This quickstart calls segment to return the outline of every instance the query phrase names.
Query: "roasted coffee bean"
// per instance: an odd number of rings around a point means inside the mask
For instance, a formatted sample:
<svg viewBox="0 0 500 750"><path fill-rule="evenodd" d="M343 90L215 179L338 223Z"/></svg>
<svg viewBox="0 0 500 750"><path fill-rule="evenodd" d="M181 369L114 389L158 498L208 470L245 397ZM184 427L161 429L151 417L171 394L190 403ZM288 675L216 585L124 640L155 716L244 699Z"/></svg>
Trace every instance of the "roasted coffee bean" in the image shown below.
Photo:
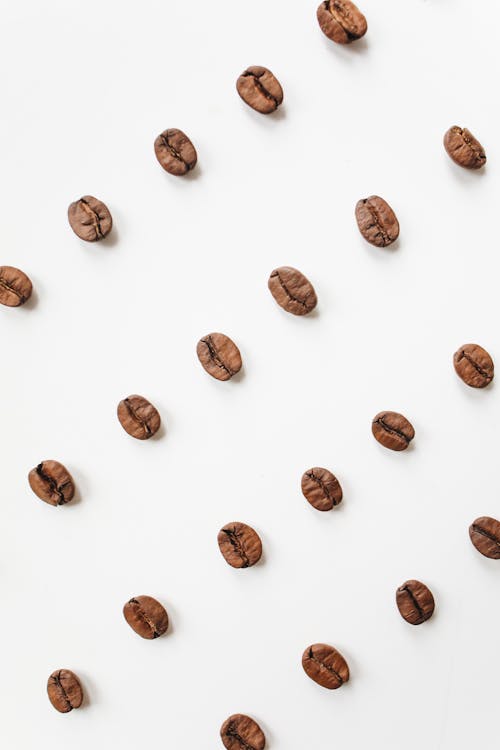
<svg viewBox="0 0 500 750"><path fill-rule="evenodd" d="M235 343L227 336L221 333L212 333L203 337L197 344L197 354L200 361L205 370L216 379L223 381L227 381L240 371L242 364L241 354Z"/></svg>
<svg viewBox="0 0 500 750"><path fill-rule="evenodd" d="M336 649L329 645L325 644L313 644L304 651L302 658L302 665L307 675L314 681L323 687L330 689L336 689L340 687L349 680L349 669L346 660Z"/></svg>
<svg viewBox="0 0 500 750"><path fill-rule="evenodd" d="M117 410L117 415L120 422L125 431L133 437L142 440L150 439L159 429L161 422L160 416L156 408L146 399L138 395L131 395L119 403Z"/></svg>
<svg viewBox="0 0 500 750"><path fill-rule="evenodd" d="M134 631L144 639L155 639L161 636L167 631L169 622L168 614L163 606L155 599L149 596L141 595L131 599L124 605L123 612L125 618L127 622Z"/></svg>
<svg viewBox="0 0 500 750"><path fill-rule="evenodd" d="M413 625L418 625L429 619L433 614L435 606L434 599L432 593L426 585L416 580L408 580L399 587L396 592L396 602L401 616L409 623Z"/></svg>
<svg viewBox="0 0 500 750"><path fill-rule="evenodd" d="M155 140L154 147L156 156L161 166L172 175L181 176L185 174L194 168L197 162L197 153L195 147L187 136L180 130L175 128L163 131Z"/></svg>
<svg viewBox="0 0 500 750"><path fill-rule="evenodd" d="M454 366L457 373L462 380L468 385L475 388L484 388L491 382L494 376L494 364L492 359L488 352L480 346L475 344L466 344L459 349L454 355Z"/></svg>
<svg viewBox="0 0 500 750"><path fill-rule="evenodd" d="M469 532L470 538L473 544L480 553L485 556L492 559L500 559L500 522L494 518L488 517L480 517L475 520L469 528Z"/></svg>
<svg viewBox="0 0 500 750"><path fill-rule="evenodd" d="M378 247L386 247L393 243L399 236L399 223L394 212L385 200L377 196L371 196L357 202L355 213L359 230L363 237L370 243Z"/></svg>
<svg viewBox="0 0 500 750"><path fill-rule="evenodd" d="M303 495L314 508L320 511L326 511L330 510L341 502L343 495L341 486L336 477L329 470L319 467L315 467L305 472L302 477L301 486Z"/></svg>
<svg viewBox="0 0 500 750"><path fill-rule="evenodd" d="M237 91L245 103L255 110L263 114L268 114L276 110L283 100L283 91L279 82L270 70L264 67L258 66L250 66L241 74L237 80Z"/></svg>
<svg viewBox="0 0 500 750"><path fill-rule="evenodd" d="M340 44L348 44L364 36L367 31L367 22L365 17L354 4L349 0L324 0L319 6L317 10L317 16L320 27L326 36L333 41Z"/></svg>
<svg viewBox="0 0 500 750"><path fill-rule="evenodd" d="M81 685L78 678L71 670L61 669L53 672L48 679L47 686L48 697L55 709L62 713L66 713L81 706L83 699L83 693Z"/></svg>
<svg viewBox="0 0 500 750"><path fill-rule="evenodd" d="M401 451L406 449L415 435L414 429L410 422L403 416L395 412L385 411L376 415L372 423L372 432L377 441L387 448L396 451Z"/></svg>
<svg viewBox="0 0 500 750"><path fill-rule="evenodd" d="M242 714L236 714L229 717L224 723L221 728L220 733L223 744L227 750L264 750L266 740L265 736L260 727L254 720L247 716Z"/></svg>
<svg viewBox="0 0 500 750"><path fill-rule="evenodd" d="M90 242L94 242L105 238L110 232L112 228L112 218L109 210L103 202L90 195L87 195L70 204L68 211L68 217L71 228L80 239Z"/></svg>
<svg viewBox="0 0 500 750"><path fill-rule="evenodd" d="M72 477L65 467L59 462L52 460L48 460L42 462L29 472L28 478L31 488L36 495L45 502L54 506L63 505L71 501L74 496L75 490L75 486Z"/></svg>
<svg viewBox="0 0 500 750"><path fill-rule="evenodd" d="M281 267L272 271L268 283L269 290L278 304L286 311L299 316L310 313L317 306L317 299L315 291L312 285L304 275L299 271L291 267Z"/></svg>
<svg viewBox="0 0 500 750"><path fill-rule="evenodd" d="M223 527L218 534L218 542L221 553L228 564L235 568L246 568L254 565L260 560L262 553L262 545L260 537L254 529L244 523L238 522L231 522Z"/></svg>
<svg viewBox="0 0 500 750"><path fill-rule="evenodd" d="M479 169L485 165L487 159L483 148L477 139L466 128L462 128L458 126L452 126L446 133L444 137L444 145L448 154L455 163L467 169Z"/></svg>
<svg viewBox="0 0 500 750"><path fill-rule="evenodd" d="M10 266L0 266L0 303L10 307L15 307L23 305L30 297L32 293L32 282L25 273L18 269Z"/></svg>

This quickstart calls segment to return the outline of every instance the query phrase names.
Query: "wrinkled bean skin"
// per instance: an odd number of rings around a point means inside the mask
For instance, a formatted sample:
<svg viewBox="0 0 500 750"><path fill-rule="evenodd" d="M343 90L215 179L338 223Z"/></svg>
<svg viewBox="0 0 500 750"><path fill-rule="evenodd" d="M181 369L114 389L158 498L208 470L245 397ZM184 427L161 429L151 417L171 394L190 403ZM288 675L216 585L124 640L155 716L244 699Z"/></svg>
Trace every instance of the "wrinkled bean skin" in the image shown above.
<svg viewBox="0 0 500 750"><path fill-rule="evenodd" d="M127 622L134 631L143 638L150 640L158 638L167 631L169 623L168 615L162 604L152 597L143 595L132 598L124 605L123 612L125 618Z"/></svg>
<svg viewBox="0 0 500 750"><path fill-rule="evenodd" d="M266 742L264 734L259 725L254 720L247 716L242 714L236 714L229 717L221 727L220 734L223 744L227 750L264 750Z"/></svg>
<svg viewBox="0 0 500 750"><path fill-rule="evenodd" d="M272 271L268 283L268 287L277 303L286 311L295 315L300 316L310 313L317 306L317 298L314 288L309 280L298 270L291 267L281 267Z"/></svg>
<svg viewBox="0 0 500 750"><path fill-rule="evenodd" d="M476 344L466 344L459 349L454 355L454 364L455 370L464 383L475 388L484 388L490 384L494 376L494 364L492 359L488 352L480 346Z"/></svg>
<svg viewBox="0 0 500 750"><path fill-rule="evenodd" d="M377 441L385 447L395 451L401 451L407 449L411 441L415 435L414 429L410 422L402 415L395 412L385 411L387 412L381 412L374 417L372 424L372 432Z"/></svg>
<svg viewBox="0 0 500 750"><path fill-rule="evenodd" d="M359 10L354 3L349 0L325 0L319 4L317 11L317 18L321 29L326 36L331 40L339 44L348 44L363 37L367 31L367 22L365 17Z"/></svg>
<svg viewBox="0 0 500 750"><path fill-rule="evenodd" d="M56 461L51 460L47 460L42 462L29 472L28 478L30 486L34 493L43 501L53 506L63 505L69 502L74 498L75 488L74 482L70 474L62 464Z"/></svg>
<svg viewBox="0 0 500 750"><path fill-rule="evenodd" d="M396 600L397 606L402 617L409 623L413 625L417 625L429 620L435 610L435 603L431 590L424 584L416 580L408 580L399 587L396 592Z"/></svg>
<svg viewBox="0 0 500 750"><path fill-rule="evenodd" d="M81 706L83 699L83 691L78 678L71 670L61 669L53 672L48 679L47 686L47 691L50 702L60 713L67 713Z"/></svg>
<svg viewBox="0 0 500 750"><path fill-rule="evenodd" d="M482 555L491 559L500 559L500 522L494 518L488 517L480 517L475 520L469 528L469 535L473 545Z"/></svg>
<svg viewBox="0 0 500 750"><path fill-rule="evenodd" d="M22 271L14 267L8 266L0 266L0 304L10 307L17 307L23 305L31 297L32 291L32 283L28 276Z"/></svg>
<svg viewBox="0 0 500 750"><path fill-rule="evenodd" d="M161 424L161 419L158 411L148 400L141 396L137 395L131 395L120 402L117 409L117 416L124 430L131 436L140 440L146 440L152 437L158 430Z"/></svg>
<svg viewBox="0 0 500 750"><path fill-rule="evenodd" d="M250 66L241 74L237 80L237 90L239 95L246 104L255 110L263 114L269 114L275 111L279 107L283 100L283 91L281 85L271 71L264 67L260 66Z"/></svg>
<svg viewBox="0 0 500 750"><path fill-rule="evenodd" d="M240 352L235 343L227 336L221 333L212 333L203 337L197 344L197 356L204 369L214 378L221 381L226 381L230 379L239 372L242 366L242 360Z"/></svg>
<svg viewBox="0 0 500 750"><path fill-rule="evenodd" d="M457 126L452 126L446 133L444 137L444 146L446 151L450 157L455 163L464 168L475 170L482 168L486 163L487 159L483 148L479 142L468 129Z"/></svg>
<svg viewBox="0 0 500 750"><path fill-rule="evenodd" d="M340 687L349 680L349 669L346 661L342 655L334 648L326 644L313 644L304 651L302 658L302 665L307 675L318 684L325 688L332 690Z"/></svg>
<svg viewBox="0 0 500 750"><path fill-rule="evenodd" d="M378 196L371 196L357 202L355 213L359 231L367 242L378 247L387 247L397 240L400 230L399 223L393 210L386 201Z"/></svg>
<svg viewBox="0 0 500 750"><path fill-rule="evenodd" d="M169 173L176 176L183 176L194 168L197 162L197 152L191 140L180 129L167 129L160 134L156 139L154 145L155 154L161 166Z"/></svg>
<svg viewBox="0 0 500 750"><path fill-rule="evenodd" d="M77 236L81 239L88 242L95 242L105 238L110 232L112 228L112 217L110 212L106 205L98 199L89 194L70 204L68 211L68 219L71 227Z"/></svg>
<svg viewBox="0 0 500 750"><path fill-rule="evenodd" d="M329 470L319 467L314 467L303 474L301 482L302 493L309 503L316 509L320 511L328 511L341 502L343 495L341 486L336 477Z"/></svg>
<svg viewBox="0 0 500 750"><path fill-rule="evenodd" d="M223 526L218 535L218 542L221 553L228 564L233 567L238 569L250 567L254 565L260 560L262 553L262 545L260 537L254 529L244 523L238 522L232 522Z"/></svg>

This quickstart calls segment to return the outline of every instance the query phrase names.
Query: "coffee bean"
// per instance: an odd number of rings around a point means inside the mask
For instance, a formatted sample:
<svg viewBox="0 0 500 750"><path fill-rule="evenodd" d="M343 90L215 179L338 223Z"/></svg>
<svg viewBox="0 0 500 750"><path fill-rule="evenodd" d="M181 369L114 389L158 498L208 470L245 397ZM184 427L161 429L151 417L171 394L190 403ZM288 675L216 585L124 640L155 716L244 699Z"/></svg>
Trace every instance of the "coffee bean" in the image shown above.
<svg viewBox="0 0 500 750"><path fill-rule="evenodd" d="M385 200L377 196L372 196L358 201L355 211L356 218L359 230L364 238L370 243L378 247L386 247L393 243L399 236L399 223L394 212Z"/></svg>
<svg viewBox="0 0 500 750"><path fill-rule="evenodd" d="M224 723L221 728L220 733L223 744L227 750L264 750L266 741L265 736L260 727L254 720L247 716L242 714L236 714L229 717Z"/></svg>
<svg viewBox="0 0 500 750"><path fill-rule="evenodd" d="M330 510L341 502L343 496L342 489L336 477L329 471L323 468L315 467L305 472L302 477L301 485L303 495L312 506L320 511L326 511Z"/></svg>
<svg viewBox="0 0 500 750"><path fill-rule="evenodd" d="M457 126L452 126L446 133L444 137L444 146L448 154L455 163L462 167L469 169L479 169L484 166L487 160L484 150L480 143L472 134L468 129Z"/></svg>
<svg viewBox="0 0 500 750"><path fill-rule="evenodd" d="M435 606L434 599L432 593L426 585L416 580L408 580L399 587L396 592L396 602L401 616L409 623L413 625L418 625L429 619L433 614Z"/></svg>
<svg viewBox="0 0 500 750"><path fill-rule="evenodd" d="M168 614L163 606L155 599L149 596L142 595L131 599L124 605L123 612L125 618L127 622L134 631L144 639L155 639L161 636L167 631L169 622Z"/></svg>
<svg viewBox="0 0 500 750"><path fill-rule="evenodd" d="M61 669L53 672L48 679L47 686L48 697L55 709L62 713L66 713L81 706L83 699L83 693L81 685L77 676L71 670Z"/></svg>
<svg viewBox="0 0 500 750"><path fill-rule="evenodd" d="M475 520L469 528L469 532L470 538L473 544L480 553L485 556L492 559L500 559L500 522L494 518L488 517L480 517Z"/></svg>
<svg viewBox="0 0 500 750"><path fill-rule="evenodd" d="M23 305L30 297L32 293L32 282L25 273L18 269L10 266L0 266L0 303L10 307L15 307Z"/></svg>
<svg viewBox="0 0 500 750"><path fill-rule="evenodd" d="M302 665L307 675L314 681L323 687L330 689L336 689L340 687L349 680L349 669L346 660L336 649L329 645L325 644L313 644L304 651L302 658Z"/></svg>
<svg viewBox="0 0 500 750"><path fill-rule="evenodd" d="M52 460L48 460L42 462L29 472L28 478L31 488L36 495L45 502L54 506L63 505L71 501L74 496L75 490L75 486L72 477L65 467L59 462Z"/></svg>
<svg viewBox="0 0 500 750"><path fill-rule="evenodd" d="M215 378L222 381L227 381L240 371L242 364L241 354L235 343L227 336L221 333L212 333L203 337L197 344L197 353L199 360L206 371Z"/></svg>
<svg viewBox="0 0 500 750"><path fill-rule="evenodd" d="M223 527L218 534L218 542L221 553L228 564L235 568L246 568L254 565L260 560L262 553L262 545L260 537L254 529L244 523L238 522L231 522Z"/></svg>
<svg viewBox="0 0 500 750"><path fill-rule="evenodd" d="M291 267L281 267L272 271L268 283L269 290L278 304L286 311L299 316L310 313L317 306L317 299L315 291L312 285L304 275L299 271Z"/></svg>
<svg viewBox="0 0 500 750"><path fill-rule="evenodd" d="M326 36L333 41L340 44L348 44L364 36L367 31L367 22L365 17L354 4L349 0L324 0L319 6L317 10L317 16L320 27Z"/></svg>
<svg viewBox="0 0 500 750"><path fill-rule="evenodd" d="M459 349L454 355L454 366L457 373L462 380L468 385L475 388L484 388L491 382L494 376L494 364L492 359L488 352L480 346L475 344L466 344Z"/></svg>
<svg viewBox="0 0 500 750"><path fill-rule="evenodd" d="M156 156L161 166L172 175L181 176L185 174L194 168L197 162L197 155L195 147L187 136L181 130L173 128L163 131L155 140L154 147Z"/></svg>
<svg viewBox="0 0 500 750"><path fill-rule="evenodd" d="M410 422L403 416L395 412L385 411L376 415L372 423L372 432L377 441L387 448L396 451L401 451L406 449L415 435L414 429Z"/></svg>
<svg viewBox="0 0 500 750"><path fill-rule="evenodd" d="M237 80L237 91L245 103L255 110L263 114L268 114L276 110L283 100L283 91L279 82L270 70L264 67L258 66L250 66L241 74Z"/></svg>
<svg viewBox="0 0 500 750"><path fill-rule="evenodd" d="M137 395L131 395L119 403L117 410L117 415L120 422L125 431L133 437L142 440L150 439L158 430L161 423L161 419L157 410L148 400L141 396Z"/></svg>
<svg viewBox="0 0 500 750"><path fill-rule="evenodd" d="M103 202L90 195L87 195L70 204L68 211L68 217L71 228L80 239L90 242L94 242L105 238L110 232L112 228L112 218L109 210Z"/></svg>

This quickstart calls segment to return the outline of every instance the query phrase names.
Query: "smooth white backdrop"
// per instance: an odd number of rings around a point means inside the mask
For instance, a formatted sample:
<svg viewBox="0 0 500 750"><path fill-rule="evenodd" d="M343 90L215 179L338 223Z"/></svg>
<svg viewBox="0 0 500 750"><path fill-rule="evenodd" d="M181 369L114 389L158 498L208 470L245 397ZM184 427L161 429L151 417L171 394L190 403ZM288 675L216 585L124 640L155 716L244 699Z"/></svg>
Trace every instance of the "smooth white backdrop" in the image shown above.
<svg viewBox="0 0 500 750"><path fill-rule="evenodd" d="M498 106L498 3L446 0L359 0L370 26L366 39L346 49L332 44L318 30L315 0L186 3L181 0L44 0L1 1L0 42L2 116L0 120L1 262L27 271L37 292L25 309L0 309L1 367L0 652L2 665L0 743L11 750L163 747L217 749L220 723L232 712L249 713L265 728L269 750L465 748L490 743L498 706L500 563L482 558L469 543L468 524L479 515L500 516L498 384L478 393L462 384L452 369L452 353L464 342L480 342L500 364L498 202L500 186L500 112ZM302 320L282 312L269 294L266 279L274 267L287 264L300 268L316 286L318 313ZM386 197L400 218L401 236L395 249L377 250L360 237L353 216L356 200L374 193ZM217 383L202 370L194 353L198 338L214 329L234 337L244 357L244 374L237 382ZM252 63L268 66L284 85L285 103L277 115L266 118L245 107L234 90L238 74ZM51 508L31 494L26 474L40 459L60 459L75 476L80 498L64 508ZM221 559L216 540L219 527L230 520L247 521L262 535L264 562L250 570L234 571ZM91 246L78 240L66 223L67 204L88 192L107 202L116 225L111 239ZM351 682L336 692L323 691L302 673L301 653L317 640L334 644L350 662ZM142 444L126 435L116 420L116 403L131 392L143 394L159 407L166 430L159 438ZM186 180L168 176L154 159L153 140L167 127L183 128L198 148L199 168ZM128 597L144 593L160 598L171 614L171 632L154 643L141 640L127 626L120 611ZM316 513L300 495L300 474L315 464L334 470L344 489L344 503L331 514ZM430 622L415 629L401 620L394 602L395 588L411 576L425 581L436 595L436 614ZM453 124L469 127L487 150L488 164L480 174L462 171L445 156L441 136ZM371 418L382 408L403 412L417 429L413 447L402 455L386 451L371 438ZM63 716L53 710L44 692L48 674L61 666L80 674L87 698L84 708Z"/></svg>

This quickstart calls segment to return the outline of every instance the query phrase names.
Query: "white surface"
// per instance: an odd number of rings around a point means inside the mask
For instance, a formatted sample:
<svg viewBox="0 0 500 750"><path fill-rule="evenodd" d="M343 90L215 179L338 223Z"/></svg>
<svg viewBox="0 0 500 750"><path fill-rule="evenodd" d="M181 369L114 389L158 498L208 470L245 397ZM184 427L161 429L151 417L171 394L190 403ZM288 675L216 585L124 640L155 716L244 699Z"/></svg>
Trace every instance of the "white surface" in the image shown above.
<svg viewBox="0 0 500 750"><path fill-rule="evenodd" d="M194 2L171 1L3 1L0 40L3 115L0 123L1 263L18 266L31 275L36 301L20 310L1 308L2 478L0 537L2 696L1 744L11 750L163 747L215 749L222 720L235 711L249 713L265 728L270 750L466 748L490 742L498 700L499 563L482 558L469 543L468 524L480 514L500 516L498 461L498 384L480 393L467 388L454 374L451 355L463 342L480 342L500 364L498 280L499 109L497 92L498 4L460 0L362 0L370 27L365 41L346 49L329 42L316 26L316 2L271 0ZM269 271L282 264L297 266L315 283L319 313L303 320L283 313L266 290ZM401 220L401 238L395 250L378 250L363 241L352 216L357 199L375 193L385 196ZM285 103L279 115L266 118L250 111L235 93L235 78L248 64L266 64L283 82ZM215 329L231 335L241 348L246 370L239 382L217 383L202 370L194 353L198 338ZM74 474L82 499L64 508L50 508L31 494L26 477L31 466L46 458L60 459ZM229 520L245 520L260 532L265 548L265 561L252 570L234 571L219 556L216 531ZM109 205L116 227L111 241L90 246L76 239L66 221L67 204L89 192ZM338 646L351 665L352 681L336 693L323 690L303 675L302 649L319 640ZM190 179L171 178L156 163L152 141L167 126L184 129L199 150L199 169ZM137 391L158 406L167 429L160 438L143 444L127 436L115 419L117 401ZM145 592L167 605L173 629L157 642L143 641L128 628L120 612L126 599ZM334 470L345 489L343 506L326 516L311 509L300 494L301 473L314 464ZM482 174L463 172L445 156L441 136L453 123L469 127L486 148L489 163ZM432 622L414 629L400 618L394 600L395 587L412 576L429 584L438 605ZM370 420L381 408L402 411L416 426L415 446L403 455L384 450L371 437ZM78 672L89 700L84 709L63 717L52 710L45 693L46 676L61 666Z"/></svg>

